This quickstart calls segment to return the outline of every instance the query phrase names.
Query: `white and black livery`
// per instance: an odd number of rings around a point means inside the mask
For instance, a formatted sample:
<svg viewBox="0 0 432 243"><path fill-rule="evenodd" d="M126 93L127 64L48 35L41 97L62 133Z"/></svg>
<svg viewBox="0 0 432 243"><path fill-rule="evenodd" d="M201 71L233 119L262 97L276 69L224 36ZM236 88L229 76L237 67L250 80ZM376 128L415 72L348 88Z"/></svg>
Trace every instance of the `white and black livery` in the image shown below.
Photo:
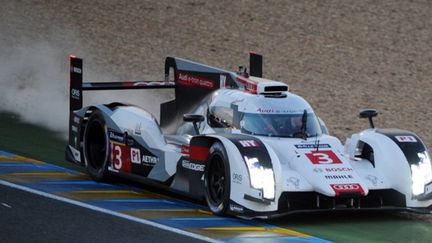
<svg viewBox="0 0 432 243"><path fill-rule="evenodd" d="M134 81L99 83L83 81L82 59L70 55L70 108L69 141L66 152L66 159L85 166L92 179L101 180L112 174L140 181L150 185L156 185L205 201L214 214L264 218L298 212L350 210L406 210L425 213L430 213L432 202L432 173L430 157L424 144L416 134L404 130L375 128L372 119L378 113L374 110L363 110L359 117L369 119L370 127L351 136L344 145L336 138L330 135L325 125L305 99L290 92L287 84L262 78L262 55L250 53L250 73L243 67L237 72L228 71L179 58L167 57L165 63L165 81ZM117 89L173 89L176 98L160 105L160 121L140 106L119 103L103 104L82 107L83 92Z"/></svg>

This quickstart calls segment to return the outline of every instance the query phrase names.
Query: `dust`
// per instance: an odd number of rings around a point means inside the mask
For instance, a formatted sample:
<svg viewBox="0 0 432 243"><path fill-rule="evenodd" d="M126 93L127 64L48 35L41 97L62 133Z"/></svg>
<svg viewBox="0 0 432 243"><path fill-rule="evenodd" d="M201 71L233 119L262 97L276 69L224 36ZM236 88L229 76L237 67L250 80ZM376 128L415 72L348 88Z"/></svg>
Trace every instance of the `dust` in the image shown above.
<svg viewBox="0 0 432 243"><path fill-rule="evenodd" d="M54 46L48 43L41 42L11 48L0 57L0 111L12 112L19 115L22 120L29 123L36 124L61 133L65 135L67 131L69 99L68 88L69 83L68 62L68 55L67 51L60 47ZM115 101L138 105L155 115L155 117L159 117L159 104L165 100L170 98L172 92L162 91L146 91L138 90L136 91L89 91L84 93L84 105L88 104L107 103ZM86 63L84 58L83 74L85 80L109 82L110 81L119 80L113 75L108 75L107 70L95 70L90 68L86 71Z"/></svg>

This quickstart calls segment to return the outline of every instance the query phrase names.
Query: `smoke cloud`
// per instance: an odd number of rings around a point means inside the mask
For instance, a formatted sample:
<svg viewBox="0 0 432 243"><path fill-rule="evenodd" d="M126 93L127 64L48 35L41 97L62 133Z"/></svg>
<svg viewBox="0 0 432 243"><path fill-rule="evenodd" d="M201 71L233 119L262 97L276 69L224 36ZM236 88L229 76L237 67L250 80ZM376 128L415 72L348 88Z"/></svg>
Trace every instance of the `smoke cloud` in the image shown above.
<svg viewBox="0 0 432 243"><path fill-rule="evenodd" d="M66 135L68 122L68 116L69 96L68 92L69 80L67 53L61 48L54 47L47 43L37 43L30 46L23 46L15 47L3 53L0 57L0 112L5 111L14 113L19 115L23 121L43 126L51 130L61 132ZM160 92L151 91L118 91L86 92L84 95L84 104L106 103L114 101L124 102L138 105L146 109L159 118L159 104L164 101L170 98L171 92L164 91ZM98 74L107 72L93 70L87 70L84 63L84 79L103 81L113 81L118 79L104 75Z"/></svg>

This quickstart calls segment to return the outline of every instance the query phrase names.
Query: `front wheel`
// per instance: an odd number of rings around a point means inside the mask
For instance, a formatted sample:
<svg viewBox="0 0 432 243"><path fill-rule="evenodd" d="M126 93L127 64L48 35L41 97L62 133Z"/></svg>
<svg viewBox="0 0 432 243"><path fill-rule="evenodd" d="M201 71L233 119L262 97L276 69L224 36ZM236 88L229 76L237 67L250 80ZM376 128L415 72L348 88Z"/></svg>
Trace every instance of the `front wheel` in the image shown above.
<svg viewBox="0 0 432 243"><path fill-rule="evenodd" d="M223 215L227 211L229 202L230 194L230 170L229 166L228 159L225 149L220 142L215 142L211 147L209 151L209 156L205 170L204 182L205 188L205 198L210 210L216 215Z"/></svg>

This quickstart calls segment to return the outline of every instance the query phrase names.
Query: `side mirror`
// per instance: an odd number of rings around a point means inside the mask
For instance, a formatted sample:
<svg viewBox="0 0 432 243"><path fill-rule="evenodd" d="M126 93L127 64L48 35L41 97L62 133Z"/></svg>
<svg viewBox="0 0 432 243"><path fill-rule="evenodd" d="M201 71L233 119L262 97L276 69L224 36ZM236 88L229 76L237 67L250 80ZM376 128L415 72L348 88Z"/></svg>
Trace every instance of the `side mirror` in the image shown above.
<svg viewBox="0 0 432 243"><path fill-rule="evenodd" d="M373 119L372 118L378 115L378 111L374 109L363 109L365 110L361 110L359 116L361 118L368 118L371 128L375 128L373 121Z"/></svg>
<svg viewBox="0 0 432 243"><path fill-rule="evenodd" d="M197 134L199 135L199 132L198 123L201 123L205 119L203 115L195 114L184 114L183 117L183 121L188 122L192 122L196 133Z"/></svg>

